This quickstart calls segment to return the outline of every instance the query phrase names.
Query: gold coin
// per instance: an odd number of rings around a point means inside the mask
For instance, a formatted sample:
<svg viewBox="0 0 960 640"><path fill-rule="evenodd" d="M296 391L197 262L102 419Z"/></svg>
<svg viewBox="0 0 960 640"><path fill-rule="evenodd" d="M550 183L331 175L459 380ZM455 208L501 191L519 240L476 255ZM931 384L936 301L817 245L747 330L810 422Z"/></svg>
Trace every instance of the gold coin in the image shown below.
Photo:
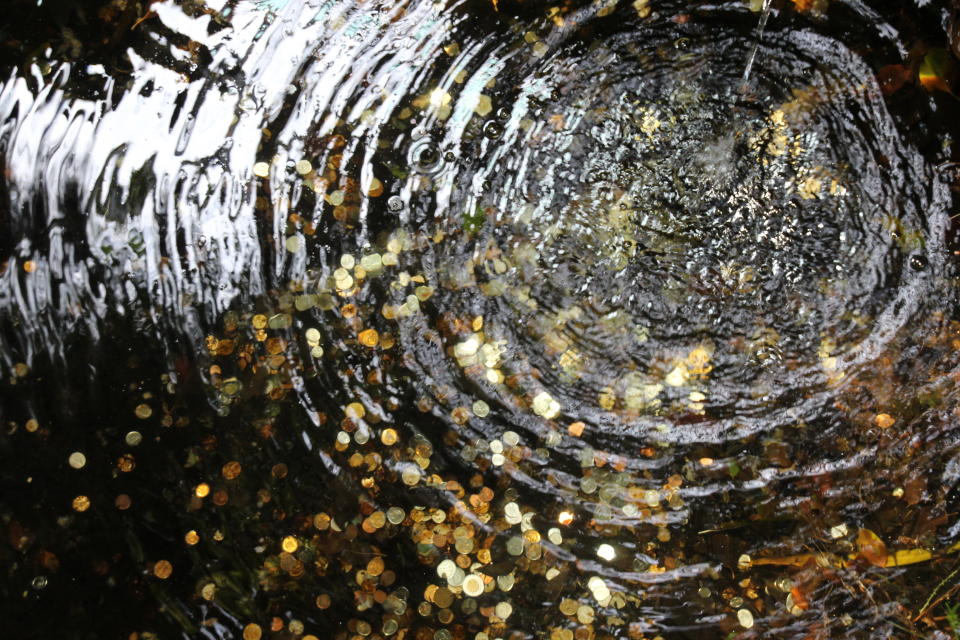
<svg viewBox="0 0 960 640"><path fill-rule="evenodd" d="M169 578L173 570L172 564L166 560L160 560L154 565L153 572L156 577L160 579L165 579Z"/></svg>
<svg viewBox="0 0 960 640"><path fill-rule="evenodd" d="M579 606L577 602L572 599L566 598L561 601L559 607L561 613L568 616L576 614Z"/></svg>
<svg viewBox="0 0 960 640"><path fill-rule="evenodd" d="M367 565L367 573L373 577L379 576L383 573L384 567L384 561L382 557L376 556L369 561Z"/></svg>
<svg viewBox="0 0 960 640"><path fill-rule="evenodd" d="M379 342L379 335L377 331L373 329L368 329L361 332L358 336L359 342L365 346L372 348L376 346Z"/></svg>
<svg viewBox="0 0 960 640"><path fill-rule="evenodd" d="M447 587L440 587L434 595L434 603L439 607L443 609L450 607L454 599L453 593Z"/></svg>
<svg viewBox="0 0 960 640"><path fill-rule="evenodd" d="M242 470L242 467L240 463L236 461L232 461L225 464L222 469L222 474L226 479L231 480L239 476Z"/></svg>

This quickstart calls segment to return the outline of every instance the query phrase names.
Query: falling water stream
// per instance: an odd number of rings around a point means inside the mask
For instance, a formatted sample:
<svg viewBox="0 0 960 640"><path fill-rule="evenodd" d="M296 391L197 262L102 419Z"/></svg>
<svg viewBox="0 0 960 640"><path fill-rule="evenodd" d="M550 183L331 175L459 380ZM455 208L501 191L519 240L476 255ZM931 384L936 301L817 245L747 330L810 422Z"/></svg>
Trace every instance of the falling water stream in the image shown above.
<svg viewBox="0 0 960 640"><path fill-rule="evenodd" d="M764 0L760 12L760 16L757 28L757 41L751 50L744 69L741 88L741 92L746 92L747 86L760 44L767 21L768 21L772 6L772 0Z"/></svg>
<svg viewBox="0 0 960 640"><path fill-rule="evenodd" d="M951 14L945 3L832 0L751 3L650 0L547 3L461 0L166 0L126 20L122 3L105 3L81 24L37 33L6 33L0 82L0 521L3 531L0 621L10 638L407 638L421 640L661 638L947 638L958 581L958 291L955 216L957 105L952 90ZM101 23L122 25L116 36L83 38Z"/></svg>

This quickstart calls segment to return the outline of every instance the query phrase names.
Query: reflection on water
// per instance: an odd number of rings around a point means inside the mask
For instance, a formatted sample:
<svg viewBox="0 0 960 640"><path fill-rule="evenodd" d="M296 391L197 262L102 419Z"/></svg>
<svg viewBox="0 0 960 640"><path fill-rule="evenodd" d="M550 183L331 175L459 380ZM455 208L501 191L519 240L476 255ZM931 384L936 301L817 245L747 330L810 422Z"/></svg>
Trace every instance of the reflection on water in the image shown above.
<svg viewBox="0 0 960 640"><path fill-rule="evenodd" d="M4 616L16 637L493 639L934 637L951 629L944 615L957 587L957 351L960 346L950 166L957 123L947 16L937 6L829 1L719 4L657 0L557 4L456 1L210 0L155 3L117 47L85 56L57 40L7 67L0 90L2 402ZM771 11L760 38L758 9Z"/></svg>

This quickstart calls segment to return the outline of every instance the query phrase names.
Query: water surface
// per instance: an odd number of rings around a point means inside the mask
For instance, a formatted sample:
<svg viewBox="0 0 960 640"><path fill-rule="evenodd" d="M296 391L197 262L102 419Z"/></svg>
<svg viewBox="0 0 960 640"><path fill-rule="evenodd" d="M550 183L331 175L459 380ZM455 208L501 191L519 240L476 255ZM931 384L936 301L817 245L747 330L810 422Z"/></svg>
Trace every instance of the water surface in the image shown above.
<svg viewBox="0 0 960 640"><path fill-rule="evenodd" d="M950 637L946 610L957 587L957 306L954 141L958 131L951 16L946 3L772 2L761 33L761 2L574 2L211 1L153 3L139 21L117 8L87 11L85 24L6 36L0 99L0 327L3 560L2 616L17 638L469 638L803 638Z"/></svg>

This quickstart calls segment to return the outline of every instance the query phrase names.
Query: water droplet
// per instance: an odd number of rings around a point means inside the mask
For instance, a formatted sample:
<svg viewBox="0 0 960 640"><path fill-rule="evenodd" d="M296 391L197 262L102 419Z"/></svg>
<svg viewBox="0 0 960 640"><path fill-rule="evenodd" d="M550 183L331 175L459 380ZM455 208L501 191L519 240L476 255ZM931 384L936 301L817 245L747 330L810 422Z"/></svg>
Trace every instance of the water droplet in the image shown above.
<svg viewBox="0 0 960 640"><path fill-rule="evenodd" d="M37 576L31 581L31 586L35 589L39 590L44 588L48 585L48 580L46 576Z"/></svg>
<svg viewBox="0 0 960 640"><path fill-rule="evenodd" d="M925 269L928 265L928 260L925 255L921 254L917 254L910 257L909 262L910 266L916 271L921 271Z"/></svg>
<svg viewBox="0 0 960 640"><path fill-rule="evenodd" d="M387 204L388 210L395 213L403 210L404 206L403 200L398 196L394 195L388 199Z"/></svg>

